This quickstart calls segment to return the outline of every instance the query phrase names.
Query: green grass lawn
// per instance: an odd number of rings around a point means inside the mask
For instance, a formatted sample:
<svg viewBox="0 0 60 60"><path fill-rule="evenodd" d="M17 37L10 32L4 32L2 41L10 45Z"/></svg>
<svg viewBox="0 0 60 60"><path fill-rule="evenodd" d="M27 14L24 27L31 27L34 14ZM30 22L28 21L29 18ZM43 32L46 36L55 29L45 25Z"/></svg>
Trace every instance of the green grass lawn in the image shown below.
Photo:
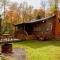
<svg viewBox="0 0 60 60"><path fill-rule="evenodd" d="M60 41L22 41L24 42L19 42L13 43L13 48L25 48L26 52L26 60L60 60Z"/></svg>

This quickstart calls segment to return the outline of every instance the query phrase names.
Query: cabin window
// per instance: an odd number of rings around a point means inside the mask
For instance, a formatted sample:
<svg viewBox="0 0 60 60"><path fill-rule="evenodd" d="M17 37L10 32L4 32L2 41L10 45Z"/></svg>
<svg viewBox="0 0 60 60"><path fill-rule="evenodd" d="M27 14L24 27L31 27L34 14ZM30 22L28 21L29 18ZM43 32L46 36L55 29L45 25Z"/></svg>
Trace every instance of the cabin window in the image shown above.
<svg viewBox="0 0 60 60"><path fill-rule="evenodd" d="M33 31L37 31L35 32L41 31L41 27L34 27Z"/></svg>
<svg viewBox="0 0 60 60"><path fill-rule="evenodd" d="M53 30L52 29L52 23L48 23L47 26L47 31Z"/></svg>

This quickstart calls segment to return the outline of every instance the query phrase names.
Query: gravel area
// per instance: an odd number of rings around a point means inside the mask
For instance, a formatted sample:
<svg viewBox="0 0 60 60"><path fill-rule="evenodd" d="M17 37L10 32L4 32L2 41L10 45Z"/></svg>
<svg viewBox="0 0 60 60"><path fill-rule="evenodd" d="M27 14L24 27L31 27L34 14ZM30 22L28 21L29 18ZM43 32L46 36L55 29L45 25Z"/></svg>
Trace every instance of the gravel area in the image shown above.
<svg viewBox="0 0 60 60"><path fill-rule="evenodd" d="M7 60L26 60L26 53L24 48L17 48L13 49L13 50L12 54L3 54L4 58Z"/></svg>

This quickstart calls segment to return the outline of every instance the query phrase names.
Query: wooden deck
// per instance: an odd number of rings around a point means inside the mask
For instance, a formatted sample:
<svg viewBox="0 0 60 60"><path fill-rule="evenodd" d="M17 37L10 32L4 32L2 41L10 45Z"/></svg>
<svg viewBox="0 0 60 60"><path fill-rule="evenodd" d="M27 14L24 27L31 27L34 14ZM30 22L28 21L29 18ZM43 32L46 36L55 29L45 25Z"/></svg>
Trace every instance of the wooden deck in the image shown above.
<svg viewBox="0 0 60 60"><path fill-rule="evenodd" d="M9 43L21 41L20 39L7 39L9 40L5 39L1 39L0 41L0 45L2 43Z"/></svg>

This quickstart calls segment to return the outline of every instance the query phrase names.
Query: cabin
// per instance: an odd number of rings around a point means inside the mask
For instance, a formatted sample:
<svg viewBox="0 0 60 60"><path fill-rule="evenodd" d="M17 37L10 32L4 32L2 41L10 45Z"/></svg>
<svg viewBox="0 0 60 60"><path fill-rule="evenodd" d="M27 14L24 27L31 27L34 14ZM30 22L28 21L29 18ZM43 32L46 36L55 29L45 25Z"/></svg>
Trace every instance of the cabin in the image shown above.
<svg viewBox="0 0 60 60"><path fill-rule="evenodd" d="M36 20L27 21L23 23L17 24L15 25L16 29L15 34L15 38L17 38L21 40L36 40L34 39L39 40L45 40L53 38L60 38L60 19L57 19L57 16L55 15L51 16L50 16Z"/></svg>

